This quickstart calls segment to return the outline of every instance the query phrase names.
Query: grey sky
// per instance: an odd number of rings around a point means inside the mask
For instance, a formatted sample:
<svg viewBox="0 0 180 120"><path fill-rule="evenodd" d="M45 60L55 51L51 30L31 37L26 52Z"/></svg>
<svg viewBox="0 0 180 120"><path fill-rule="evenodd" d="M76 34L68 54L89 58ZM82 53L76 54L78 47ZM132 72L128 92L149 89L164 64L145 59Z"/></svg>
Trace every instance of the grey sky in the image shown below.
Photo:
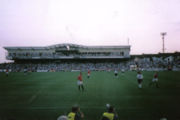
<svg viewBox="0 0 180 120"><path fill-rule="evenodd" d="M0 62L5 61L5 52L2 46L44 46L54 44L67 43L71 43L85 45L127 45L127 40L129 37L131 46L131 54L151 53L157 53L162 51L162 42L160 32L167 32L167 36L165 36L165 42L166 52L180 51L180 13L179 15L180 7L180 0L0 0Z"/></svg>

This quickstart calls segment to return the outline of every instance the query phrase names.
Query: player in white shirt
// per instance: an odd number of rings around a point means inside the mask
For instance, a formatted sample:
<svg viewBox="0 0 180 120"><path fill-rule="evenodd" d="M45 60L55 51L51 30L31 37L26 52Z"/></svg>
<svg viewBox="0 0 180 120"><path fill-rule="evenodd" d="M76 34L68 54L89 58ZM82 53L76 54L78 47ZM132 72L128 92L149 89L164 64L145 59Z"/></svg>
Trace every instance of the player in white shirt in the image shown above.
<svg viewBox="0 0 180 120"><path fill-rule="evenodd" d="M121 69L121 73L124 75L125 70L123 69Z"/></svg>
<svg viewBox="0 0 180 120"><path fill-rule="evenodd" d="M118 78L118 71L116 69L114 72L115 77Z"/></svg>
<svg viewBox="0 0 180 120"><path fill-rule="evenodd" d="M137 79L138 85L139 88L143 88L142 87L143 76L141 72L139 71L137 75Z"/></svg>

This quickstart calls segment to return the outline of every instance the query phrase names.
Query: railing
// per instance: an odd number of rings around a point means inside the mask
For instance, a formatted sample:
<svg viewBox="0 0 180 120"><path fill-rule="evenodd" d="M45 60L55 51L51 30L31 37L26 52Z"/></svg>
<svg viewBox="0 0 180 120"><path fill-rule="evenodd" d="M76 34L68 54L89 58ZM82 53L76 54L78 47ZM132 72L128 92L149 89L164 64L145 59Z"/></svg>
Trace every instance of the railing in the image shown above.
<svg viewBox="0 0 180 120"><path fill-rule="evenodd" d="M46 55L41 56L37 55L25 56L17 56L19 55L13 56L11 56L9 55L5 57L9 60L18 59L88 59L89 57L89 59L93 58L91 59L100 58L128 58L131 56L127 55L122 56L118 55L107 55L109 56L105 55L101 55L103 54L99 55L98 54L96 55L48 55L44 56Z"/></svg>

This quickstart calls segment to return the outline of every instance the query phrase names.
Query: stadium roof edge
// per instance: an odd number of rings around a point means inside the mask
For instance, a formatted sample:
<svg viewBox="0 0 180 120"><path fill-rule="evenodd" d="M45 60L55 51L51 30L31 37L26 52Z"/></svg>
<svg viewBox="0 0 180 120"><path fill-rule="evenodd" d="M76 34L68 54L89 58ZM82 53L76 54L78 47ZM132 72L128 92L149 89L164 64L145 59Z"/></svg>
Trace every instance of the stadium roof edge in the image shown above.
<svg viewBox="0 0 180 120"><path fill-rule="evenodd" d="M29 47L31 46L26 47L18 46L20 47L16 46L17 47L2 47L7 50L12 49L33 49L31 50L36 49L48 49L45 47L31 47L33 46Z"/></svg>
<svg viewBox="0 0 180 120"><path fill-rule="evenodd" d="M3 47L3 48L7 50L12 49L33 49L31 50L36 49L49 49L58 47L67 46L72 46L86 48L120 48L118 47L123 48L130 48L130 45L119 45L121 46L116 45L112 45L108 46L109 45L101 46L97 45L96 47L96 45L92 46L88 46L75 44L67 43L64 43L60 44L56 44L48 46L17 46L13 47L15 46L11 47L7 47L9 46Z"/></svg>

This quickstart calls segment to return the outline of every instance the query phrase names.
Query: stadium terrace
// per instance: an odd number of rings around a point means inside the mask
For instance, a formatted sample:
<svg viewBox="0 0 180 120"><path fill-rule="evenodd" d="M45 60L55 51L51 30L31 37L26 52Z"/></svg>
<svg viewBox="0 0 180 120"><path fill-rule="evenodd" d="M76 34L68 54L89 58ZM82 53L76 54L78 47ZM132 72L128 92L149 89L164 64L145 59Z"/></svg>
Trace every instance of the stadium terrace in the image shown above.
<svg viewBox="0 0 180 120"><path fill-rule="evenodd" d="M45 59L52 60L57 59L55 60L72 59L119 59L130 58L130 46L88 46L72 44L55 44L57 45L53 45L44 47L4 47L8 52L6 56L7 59L10 60L14 60L15 62L19 60L40 60Z"/></svg>

